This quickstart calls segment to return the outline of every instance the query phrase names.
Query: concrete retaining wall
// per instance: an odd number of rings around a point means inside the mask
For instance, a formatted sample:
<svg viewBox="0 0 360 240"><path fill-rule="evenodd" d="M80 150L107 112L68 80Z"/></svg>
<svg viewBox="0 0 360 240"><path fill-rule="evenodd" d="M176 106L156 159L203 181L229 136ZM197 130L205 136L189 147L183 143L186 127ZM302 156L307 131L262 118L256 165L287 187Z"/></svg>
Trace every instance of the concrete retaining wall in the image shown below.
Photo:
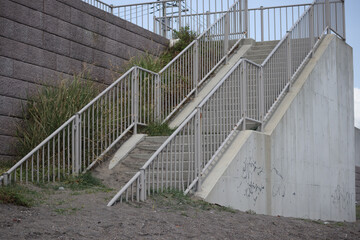
<svg viewBox="0 0 360 240"><path fill-rule="evenodd" d="M312 59L307 65L266 126L264 132L246 131L240 132L205 180L198 195L207 201L239 209L243 211L252 210L259 214L278 215L290 217L343 221L355 221L355 170L353 87L353 73L352 48L334 36L328 35L323 41Z"/></svg>
<svg viewBox="0 0 360 240"><path fill-rule="evenodd" d="M26 103L27 98L35 93L44 85L55 85L59 79L65 78L74 73L87 72L91 78L103 87L110 84L118 75L115 71L120 69L132 56L137 56L147 51L154 55L158 54L168 45L169 41L138 26L128 22L78 0L0 0L0 7L0 154L0 161L13 159L16 154L14 146L16 141L15 134L15 125L21 121L22 111L21 105Z"/></svg>

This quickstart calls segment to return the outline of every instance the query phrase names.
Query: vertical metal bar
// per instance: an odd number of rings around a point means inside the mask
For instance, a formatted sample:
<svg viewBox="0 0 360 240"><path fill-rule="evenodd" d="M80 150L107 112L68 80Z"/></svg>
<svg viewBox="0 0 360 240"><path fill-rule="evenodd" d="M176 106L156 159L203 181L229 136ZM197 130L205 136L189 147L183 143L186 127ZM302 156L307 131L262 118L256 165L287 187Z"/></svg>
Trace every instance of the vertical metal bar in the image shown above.
<svg viewBox="0 0 360 240"><path fill-rule="evenodd" d="M248 77L247 72L247 63L245 60L243 63L242 80L241 78L242 84L242 110L243 126L243 130L246 130L246 126L247 108L247 81Z"/></svg>
<svg viewBox="0 0 360 240"><path fill-rule="evenodd" d="M194 54L193 59L194 57L193 66L193 83L196 90L195 92L195 96L197 96L198 92L199 73L199 43L197 39L194 46Z"/></svg>
<svg viewBox="0 0 360 240"><path fill-rule="evenodd" d="M229 18L229 14L228 12L225 16L224 27L224 56L226 56L226 65L228 62L228 58L227 54L229 50L229 36L230 26L229 21L230 23Z"/></svg>
<svg viewBox="0 0 360 240"><path fill-rule="evenodd" d="M245 28L244 30L246 34L246 38L248 38L249 37L248 32L248 0L245 0L245 7L244 14Z"/></svg>
<svg viewBox="0 0 360 240"><path fill-rule="evenodd" d="M264 41L264 25L263 10L263 6L260 6L261 18L261 41Z"/></svg>
<svg viewBox="0 0 360 240"><path fill-rule="evenodd" d="M309 21L310 26L309 30L310 46L311 53L310 56L311 58L313 55L313 49L312 51L314 44L314 10L312 6L310 8L309 15L310 13L309 18L310 18Z"/></svg>
<svg viewBox="0 0 360 240"><path fill-rule="evenodd" d="M325 12L326 18L325 16L326 27L328 28L327 30L327 34L330 34L331 32L330 28L331 26L330 11L330 5L329 0L325 0Z"/></svg>
<svg viewBox="0 0 360 240"><path fill-rule="evenodd" d="M139 95L138 90L138 68L135 68L132 77L132 111L131 113L132 117L132 121L134 124L134 134L137 134L138 115L138 99Z"/></svg>
<svg viewBox="0 0 360 240"><path fill-rule="evenodd" d="M287 39L287 77L289 84L290 82L289 90L291 86L291 82L290 79L291 81L292 69L292 64L291 43L292 45L291 40L291 33L289 33Z"/></svg>
<svg viewBox="0 0 360 240"><path fill-rule="evenodd" d="M260 87L259 96L260 114L260 121L262 122L261 127L261 131L263 131L263 125L265 113L265 108L264 91L264 78L263 67L261 67L260 70Z"/></svg>
<svg viewBox="0 0 360 240"><path fill-rule="evenodd" d="M140 201L145 201L145 193L146 195L145 186L145 171L144 169L140 169Z"/></svg>
<svg viewBox="0 0 360 240"><path fill-rule="evenodd" d="M195 176L198 176L199 179L197 185L197 190L198 192L201 188L201 175L200 177L201 169L202 151L201 147L202 131L202 126L201 122L202 114L202 109L198 107L197 106L197 111L195 121Z"/></svg>
<svg viewBox="0 0 360 240"><path fill-rule="evenodd" d="M76 112L74 124L75 122L74 129L74 140L75 144L74 155L75 159L74 160L75 170L75 174L79 174L80 170L80 129L81 125L80 116L78 112L77 114Z"/></svg>
<svg viewBox="0 0 360 240"><path fill-rule="evenodd" d="M344 2L346 1L342 1L342 9L343 25L343 39L345 42L346 38L346 34L345 19L345 4Z"/></svg>
<svg viewBox="0 0 360 240"><path fill-rule="evenodd" d="M180 31L181 27L181 21L182 23L181 14L182 9L181 4L181 0L178 0L178 13L179 11L178 16L179 16L178 23L179 24L178 27L178 31Z"/></svg>

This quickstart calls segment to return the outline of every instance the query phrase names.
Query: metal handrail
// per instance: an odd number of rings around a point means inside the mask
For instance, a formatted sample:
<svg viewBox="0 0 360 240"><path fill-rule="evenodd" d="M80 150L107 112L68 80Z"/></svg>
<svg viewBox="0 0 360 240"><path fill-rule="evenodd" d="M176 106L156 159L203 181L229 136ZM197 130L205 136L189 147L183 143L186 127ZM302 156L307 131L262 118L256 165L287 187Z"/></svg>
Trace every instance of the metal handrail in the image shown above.
<svg viewBox="0 0 360 240"><path fill-rule="evenodd" d="M136 133L138 124L146 124L152 121L166 121L196 90L198 86L198 80L192 75L176 74L179 69L179 63L189 61L189 66L193 66L196 59L201 59L201 55L193 56L190 50L199 41L204 39L197 38L158 73L153 72L137 66L132 67L85 106L18 162L8 171L2 175L5 183L18 177L21 182L24 178L27 183L29 179L27 173L30 169L32 182L35 174L35 181L50 181L51 176L54 182L65 174L75 174L90 169L101 158L132 129ZM185 78L192 78L189 91L184 93L180 98L171 93L164 92L163 88L168 85L175 86ZM165 102L167 112L163 109L161 98L166 99L171 98L170 104ZM227 56L231 53L227 51L221 52L217 51L216 54ZM147 89L153 90L145 92L145 86L142 86L143 80L147 80ZM43 170L40 176L40 163L43 167L48 166L47 171ZM211 37L211 26L206 37ZM24 167L27 176L22 176ZM222 21L221 17L213 26ZM188 73L192 73L192 69L188 68ZM161 117L160 112L166 112ZM19 167L21 172L16 172ZM31 166L27 165L31 160ZM213 71L214 67L208 70Z"/></svg>
<svg viewBox="0 0 360 240"><path fill-rule="evenodd" d="M262 107L258 111L259 119L253 118L255 122L260 123L262 128L267 121L270 114L281 101L298 74L319 44L325 33L330 33L331 26L326 26L321 30L321 34L315 33L313 27L310 27L308 33L301 33L310 38L309 50L305 50L304 58L300 60L299 65L293 66L290 64L297 61L291 55L291 44L297 44L297 40L301 40L305 37L295 29L300 29L305 23L314 24L314 9L319 0L315 0L311 7L306 11L275 48L261 65L255 64L246 59L242 59L234 65L228 73L223 78L201 102L198 106L140 169L137 175L139 179L138 191L140 200L145 200L150 193L151 186L153 187L152 191L163 189L163 185L173 187L172 183L168 181L168 174L173 174L171 171L166 173L166 180L163 179L163 169L155 171L153 166L157 164L157 169L161 160L161 164L176 161L176 154L185 155L184 151L180 152L176 152L176 138L182 145L183 143L186 131L188 139L193 135L194 140L191 144L195 146L194 150L187 150L194 160L192 171L188 170L188 175L191 174L190 180L185 191L183 179L177 186L176 178L184 175L182 168L175 175L175 188L183 190L185 195L195 186L201 186L201 178L203 178L207 170L230 139L241 125L246 129L246 120L250 120L246 114L247 104L247 96L252 93L246 92L247 86L253 81L255 71L255 83L259 93L256 97ZM215 108L223 104L222 100L213 99L216 94L221 94L221 90L224 85L231 83L233 74L238 76L240 83L234 87L231 84L231 89L234 88L239 92L239 87L243 86L242 95L238 92L225 94L235 97L229 101L240 102L237 106L241 108L241 116L233 126L230 132L225 133L226 137L217 149L209 154L207 153L208 158L204 157L204 151L211 149L213 137L206 139L211 142L206 147L202 145L203 131L210 135L213 128L202 124L210 123L206 115L206 110L211 112L211 108L207 108L215 101ZM274 81L264 75L268 62L273 60L278 62L277 54L283 52L284 44L289 45L285 49L287 62L291 62L287 66L286 73L288 75L280 93L274 92L266 93L263 97L265 84L269 81ZM265 108L265 103L264 98L268 94L273 94L275 99L268 109ZM111 201L108 206L113 205L118 199L122 199L122 194L126 190L124 186L120 191ZM247 74L248 64L253 65L252 75ZM293 37L294 43L288 41L293 34L298 34L297 38ZM329 1L326 0L327 8L330 8ZM175 165L175 171L177 164L184 163L179 160ZM220 134L216 129L212 134ZM322 21L319 16L316 17L317 21ZM232 116L235 112L224 114ZM171 144L175 145L174 153ZM327 20L331 17L327 14ZM266 115L263 113L261 109L265 111ZM336 34L341 36L341 32ZM318 41L313 41L315 37ZM254 101L252 97L248 99ZM251 104L256 104L256 102L251 102ZM189 136L189 131L193 133ZM186 143L190 146L190 141ZM229 122L228 118L225 122ZM230 121L230 124L235 123Z"/></svg>

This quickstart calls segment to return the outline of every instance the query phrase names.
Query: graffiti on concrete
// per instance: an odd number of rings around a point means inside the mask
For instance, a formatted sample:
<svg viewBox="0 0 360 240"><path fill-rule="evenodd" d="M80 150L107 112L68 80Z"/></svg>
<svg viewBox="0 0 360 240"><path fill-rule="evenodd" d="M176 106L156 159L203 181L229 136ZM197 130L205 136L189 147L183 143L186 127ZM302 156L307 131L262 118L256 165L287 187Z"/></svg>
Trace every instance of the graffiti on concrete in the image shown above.
<svg viewBox="0 0 360 240"><path fill-rule="evenodd" d="M264 186L261 184L254 181L256 180L252 178L255 176L253 175L258 176L262 175L264 171L262 167L257 165L257 162L252 160L251 158L247 158L243 163L242 173L241 177L244 179L244 183L246 184L244 191L244 196L251 198L254 202L254 206L259 196L262 192L264 190Z"/></svg>
<svg viewBox="0 0 360 240"><path fill-rule="evenodd" d="M275 173L274 182L273 186L272 187L272 196L274 197L278 196L285 197L286 188L283 180L284 180L283 176L277 168L273 167L272 172Z"/></svg>
<svg viewBox="0 0 360 240"><path fill-rule="evenodd" d="M338 184L336 188L334 191L331 196L332 203L337 207L344 209L345 209L352 204L353 194L352 194L344 189L339 185Z"/></svg>

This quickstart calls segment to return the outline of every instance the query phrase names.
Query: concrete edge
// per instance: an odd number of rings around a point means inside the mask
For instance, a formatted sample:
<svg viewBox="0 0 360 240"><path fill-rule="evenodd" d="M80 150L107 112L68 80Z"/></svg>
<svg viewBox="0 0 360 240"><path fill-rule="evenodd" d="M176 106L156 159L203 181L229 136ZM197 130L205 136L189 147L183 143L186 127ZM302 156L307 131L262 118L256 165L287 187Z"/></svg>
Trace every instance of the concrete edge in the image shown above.
<svg viewBox="0 0 360 240"><path fill-rule="evenodd" d="M206 199L208 195L209 195L216 184L227 169L235 157L238 151L237 150L241 148L246 143L249 138L255 131L250 130L246 130L238 132L233 140L227 148L224 154L220 158L216 166L211 170L209 174L205 179L201 186L201 190L195 193L195 196L199 197L203 199Z"/></svg>
<svg viewBox="0 0 360 240"><path fill-rule="evenodd" d="M109 165L109 169L111 169L115 167L121 160L128 156L128 155L137 145L139 143L144 140L144 138L148 135L144 134L136 134L132 136L123 144L121 146L116 152L113 157L110 161Z"/></svg>

